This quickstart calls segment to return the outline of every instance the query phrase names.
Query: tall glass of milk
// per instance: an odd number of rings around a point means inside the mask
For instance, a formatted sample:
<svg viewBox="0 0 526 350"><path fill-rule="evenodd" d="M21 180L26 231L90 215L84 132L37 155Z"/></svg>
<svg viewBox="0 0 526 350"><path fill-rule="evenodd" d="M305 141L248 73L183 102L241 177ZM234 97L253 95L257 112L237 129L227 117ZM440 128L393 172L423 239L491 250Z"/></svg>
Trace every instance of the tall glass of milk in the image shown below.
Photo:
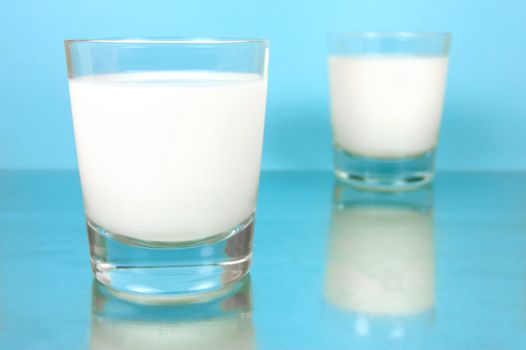
<svg viewBox="0 0 526 350"><path fill-rule="evenodd" d="M402 192L375 192L356 189L338 180L334 187L333 201L328 248L325 287L325 296L328 302L338 310L353 315L356 332L365 334L375 327L395 336L401 332L405 334L411 329L426 329L432 324L434 317L435 293L435 272L433 228L433 192L430 185L424 186L414 191Z"/></svg>
<svg viewBox="0 0 526 350"><path fill-rule="evenodd" d="M392 191L415 188L431 181L434 171L435 150L439 133L448 64L448 58L451 36L446 33L342 33L329 35L329 70L335 175L353 185L362 188Z"/></svg>
<svg viewBox="0 0 526 350"><path fill-rule="evenodd" d="M162 297L167 295L186 297L225 289L246 274L250 266L263 137L267 83L268 41L255 39L194 39L162 38L147 39L67 40L65 44L68 68L69 89L78 161L90 247L92 270L100 282L118 291Z"/></svg>

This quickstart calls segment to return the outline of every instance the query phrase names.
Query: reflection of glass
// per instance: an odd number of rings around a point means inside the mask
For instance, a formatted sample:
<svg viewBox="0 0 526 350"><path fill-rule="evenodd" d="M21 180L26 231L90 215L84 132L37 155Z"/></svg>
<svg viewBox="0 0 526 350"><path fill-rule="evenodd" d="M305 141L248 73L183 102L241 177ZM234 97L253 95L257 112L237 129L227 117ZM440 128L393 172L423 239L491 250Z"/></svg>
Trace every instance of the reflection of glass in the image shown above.
<svg viewBox="0 0 526 350"><path fill-rule="evenodd" d="M432 187L424 187L417 191L390 193L360 191L337 183L334 190L333 206L325 291L327 300L339 308L357 313L363 316L400 317L429 314L435 304L432 205ZM364 318L357 319L364 325Z"/></svg>
<svg viewBox="0 0 526 350"><path fill-rule="evenodd" d="M108 288L94 280L93 287L91 339L91 350L138 350L183 349L187 350L202 349L255 349L254 330L251 315L251 296L250 281L249 277L244 279L239 283L238 290L229 295L224 297L192 304L167 305L136 303L116 297Z"/></svg>

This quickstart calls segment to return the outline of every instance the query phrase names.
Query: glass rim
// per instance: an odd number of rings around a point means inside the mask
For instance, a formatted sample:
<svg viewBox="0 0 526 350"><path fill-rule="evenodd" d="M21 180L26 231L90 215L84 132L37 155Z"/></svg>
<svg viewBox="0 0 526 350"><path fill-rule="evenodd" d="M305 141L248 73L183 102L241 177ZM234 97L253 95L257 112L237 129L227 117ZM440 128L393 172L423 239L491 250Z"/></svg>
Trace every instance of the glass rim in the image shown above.
<svg viewBox="0 0 526 350"><path fill-rule="evenodd" d="M139 38L117 37L109 37L105 38L65 39L64 46L71 46L77 44L90 44L113 45L125 46L126 45L178 45L217 45L240 44L263 44L267 47L270 41L266 39L252 38L222 37L147 37Z"/></svg>
<svg viewBox="0 0 526 350"><path fill-rule="evenodd" d="M328 36L329 38L338 37L345 37L367 39L379 39L383 38L402 39L409 39L432 38L436 38L451 39L451 32L423 32L401 31L372 31L356 32L350 31L352 32L339 32L329 33Z"/></svg>

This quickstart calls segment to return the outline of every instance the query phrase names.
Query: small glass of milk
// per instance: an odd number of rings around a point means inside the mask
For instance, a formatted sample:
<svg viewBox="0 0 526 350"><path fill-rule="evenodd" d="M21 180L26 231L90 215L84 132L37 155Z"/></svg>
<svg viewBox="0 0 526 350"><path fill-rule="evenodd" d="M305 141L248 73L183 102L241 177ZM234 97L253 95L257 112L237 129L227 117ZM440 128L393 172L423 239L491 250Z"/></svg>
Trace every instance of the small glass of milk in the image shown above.
<svg viewBox="0 0 526 350"><path fill-rule="evenodd" d="M255 39L214 39L161 38L155 39L65 40L70 97L79 170L90 246L92 269L100 282L118 291L162 297L169 295L185 297L206 293L214 293L231 285L248 273L251 260L255 212L261 161L267 85L268 41Z"/></svg>
<svg viewBox="0 0 526 350"><path fill-rule="evenodd" d="M366 32L362 33L341 33L329 35L329 70L335 175L357 187L378 190L394 191L415 188L431 181L434 171L435 151L439 132L446 82L451 35L447 33L409 33L405 32L385 33Z"/></svg>

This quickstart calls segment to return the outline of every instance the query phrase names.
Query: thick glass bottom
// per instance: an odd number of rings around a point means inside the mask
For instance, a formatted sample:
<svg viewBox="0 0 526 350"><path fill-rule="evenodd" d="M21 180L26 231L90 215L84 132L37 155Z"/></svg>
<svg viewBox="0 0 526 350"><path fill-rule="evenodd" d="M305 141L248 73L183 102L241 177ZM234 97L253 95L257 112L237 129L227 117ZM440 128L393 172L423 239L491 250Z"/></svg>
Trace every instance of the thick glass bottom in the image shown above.
<svg viewBox="0 0 526 350"><path fill-rule="evenodd" d="M431 182L434 174L434 169L435 151L430 151L418 156L414 157L391 159L384 159L360 156L354 155L336 146L334 148L334 170L337 177L354 187L365 189L381 191L401 191L414 189Z"/></svg>
<svg viewBox="0 0 526 350"><path fill-rule="evenodd" d="M87 226L90 248L92 270L97 280L118 292L128 293L161 300L184 300L201 297L205 294L215 295L226 289L239 280L248 272L251 263L254 222L254 215L224 233L217 235L205 240L185 243L160 243L126 239L123 235L113 234L87 219Z"/></svg>

